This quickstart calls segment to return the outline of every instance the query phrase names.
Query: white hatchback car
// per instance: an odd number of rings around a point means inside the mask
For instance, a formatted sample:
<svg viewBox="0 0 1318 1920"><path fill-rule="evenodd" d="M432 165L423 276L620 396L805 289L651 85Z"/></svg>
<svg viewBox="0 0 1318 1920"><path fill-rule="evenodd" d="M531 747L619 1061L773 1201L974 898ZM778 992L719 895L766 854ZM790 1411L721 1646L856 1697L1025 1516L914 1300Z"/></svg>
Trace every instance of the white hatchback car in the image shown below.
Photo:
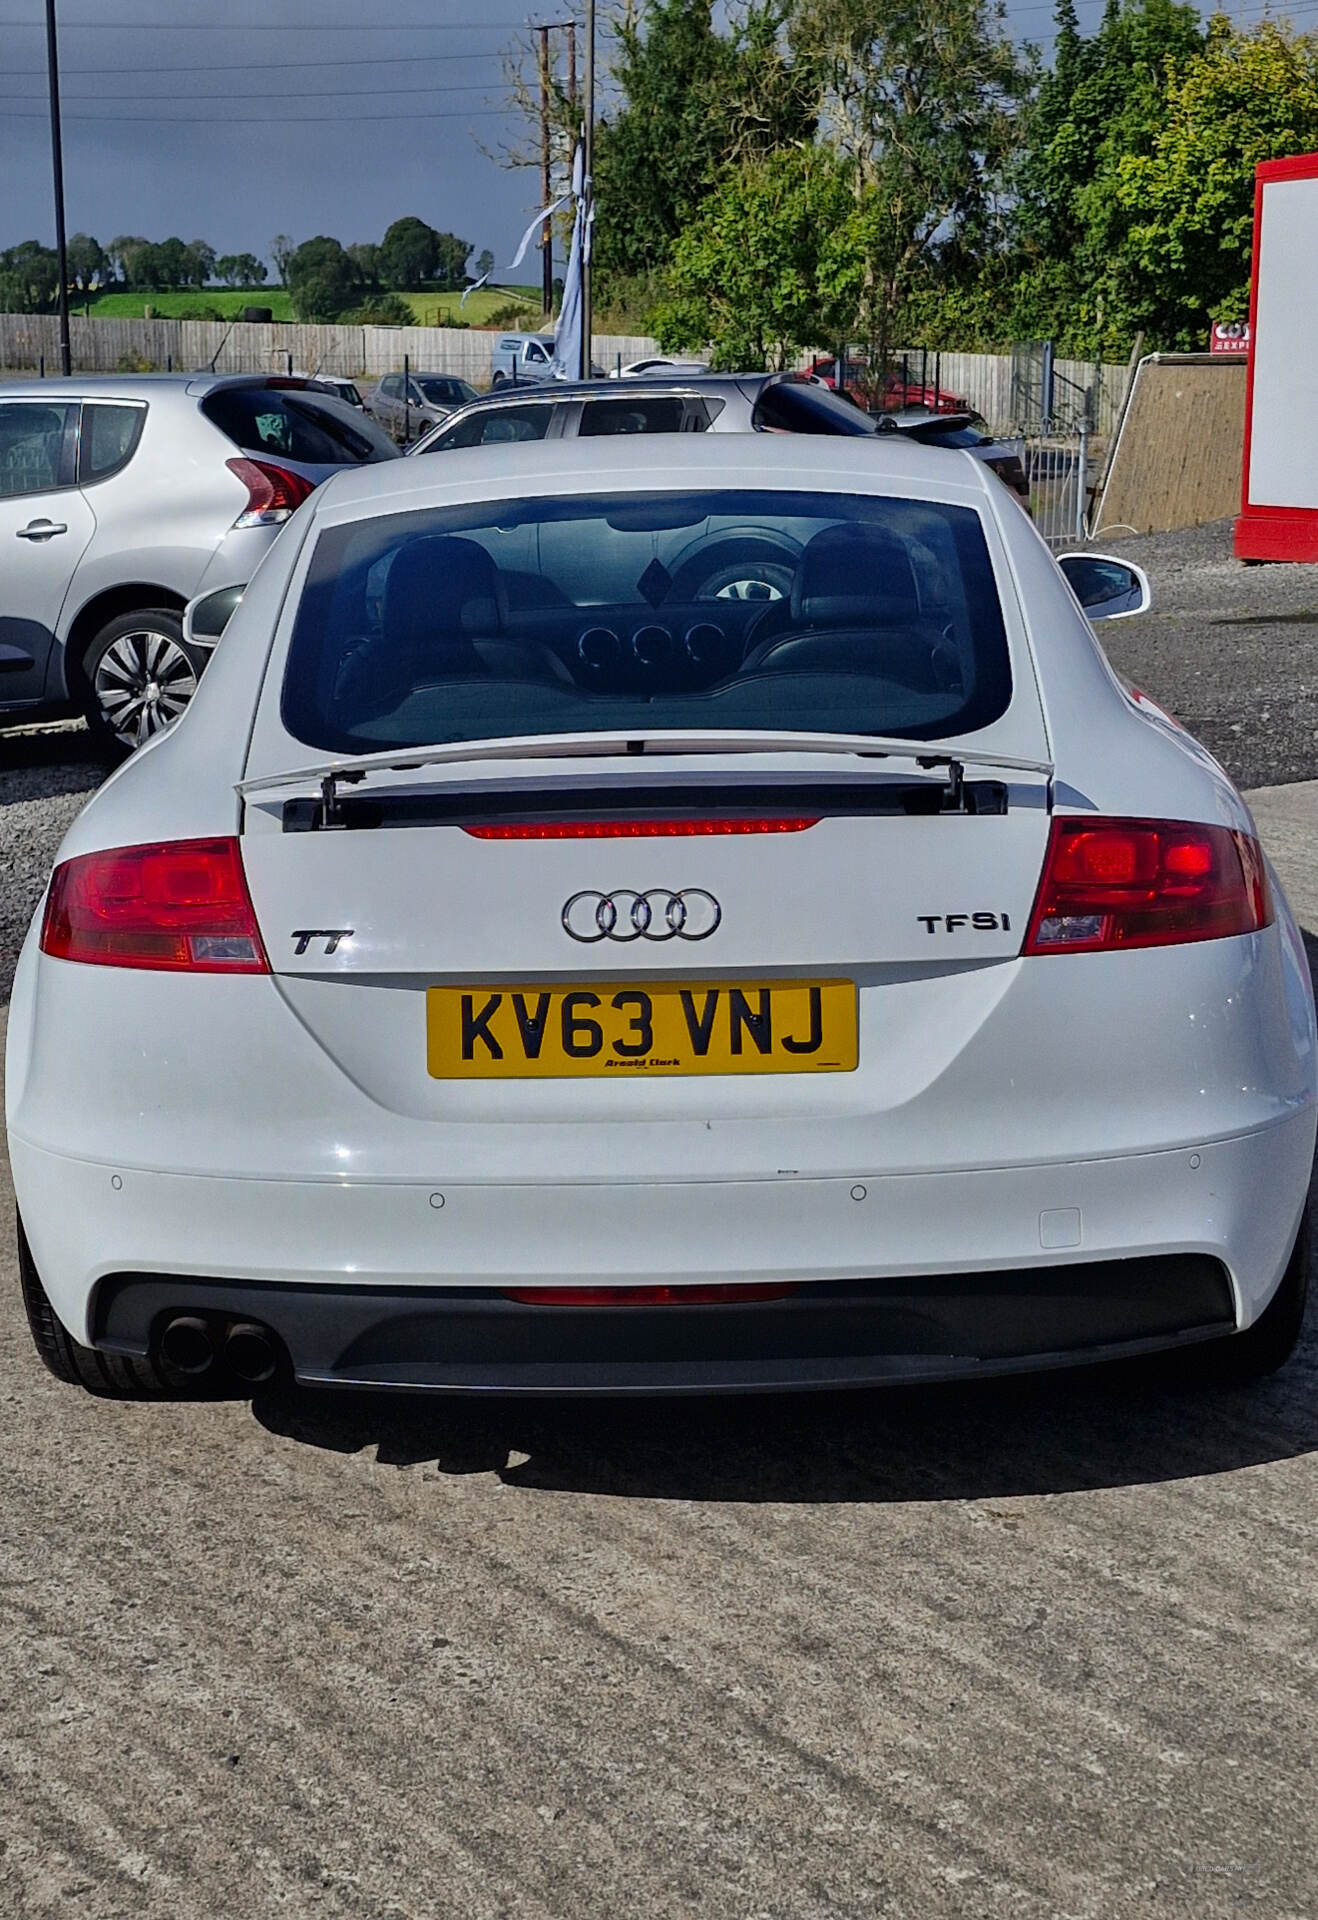
<svg viewBox="0 0 1318 1920"><path fill-rule="evenodd" d="M910 444L711 436L491 449L345 474L306 501L259 569L186 716L98 792L72 828L20 960L8 1030L8 1122L28 1310L38 1350L57 1375L112 1395L256 1384L283 1373L312 1384L560 1392L791 1387L976 1375L1202 1344L1220 1377L1245 1378L1281 1364L1297 1338L1306 1292L1305 1200L1315 1141L1315 1012L1301 942L1237 791L1204 749L1113 675L1065 578L1010 495L971 457ZM723 596L727 555L754 537L791 565L791 592L769 603ZM1084 598L1138 607L1144 588L1121 562L1085 560Z"/></svg>

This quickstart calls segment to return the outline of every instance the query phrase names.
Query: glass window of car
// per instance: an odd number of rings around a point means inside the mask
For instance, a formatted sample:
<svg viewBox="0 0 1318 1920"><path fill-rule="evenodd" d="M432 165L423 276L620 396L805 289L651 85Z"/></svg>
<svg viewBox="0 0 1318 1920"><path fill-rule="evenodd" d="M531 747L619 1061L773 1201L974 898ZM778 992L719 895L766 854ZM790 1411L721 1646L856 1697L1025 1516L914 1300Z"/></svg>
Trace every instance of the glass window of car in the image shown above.
<svg viewBox="0 0 1318 1920"><path fill-rule="evenodd" d="M468 403L478 397L477 390L463 379L447 377L423 378L418 383L424 400L433 404L454 407Z"/></svg>
<svg viewBox="0 0 1318 1920"><path fill-rule="evenodd" d="M553 412L553 403L530 403L518 406L482 409L473 413L434 441L427 451L538 441L547 435Z"/></svg>
<svg viewBox="0 0 1318 1920"><path fill-rule="evenodd" d="M999 597L979 512L967 506L878 496L742 489L514 499L368 518L321 530L297 613L281 691L284 723L303 742L338 752L537 733L698 728L869 732L921 739L983 727L1006 709L1013 684ZM716 590L749 531L781 553L788 590L775 600L726 600Z"/></svg>
<svg viewBox="0 0 1318 1920"><path fill-rule="evenodd" d="M533 340L526 343L525 357L528 362L539 363L546 363L549 358L549 354L544 346L538 342Z"/></svg>
<svg viewBox="0 0 1318 1920"><path fill-rule="evenodd" d="M0 401L0 498L47 492L72 483L71 432L77 413L76 403L37 403L25 401Z"/></svg>
<svg viewBox="0 0 1318 1920"><path fill-rule="evenodd" d="M145 406L97 402L84 405L79 438L78 483L85 485L105 478L126 465L135 451L143 429L146 411Z"/></svg>
<svg viewBox="0 0 1318 1920"><path fill-rule="evenodd" d="M391 374L386 376L380 381L378 391L381 397L387 399L394 399L400 397L401 391L401 376Z"/></svg>
<svg viewBox="0 0 1318 1920"><path fill-rule="evenodd" d="M242 451L259 454L272 454L308 464L347 465L382 457L374 440L324 405L318 405L316 396L303 391L254 386L221 388L202 399L202 412Z"/></svg>
<svg viewBox="0 0 1318 1920"><path fill-rule="evenodd" d="M582 407L579 435L585 437L626 434L673 433L682 431L685 409L685 402L680 396L652 395L584 402Z"/></svg>
<svg viewBox="0 0 1318 1920"><path fill-rule="evenodd" d="M766 384L752 413L753 429L819 435L860 436L873 434L878 430L875 421L850 401L827 388L792 379Z"/></svg>

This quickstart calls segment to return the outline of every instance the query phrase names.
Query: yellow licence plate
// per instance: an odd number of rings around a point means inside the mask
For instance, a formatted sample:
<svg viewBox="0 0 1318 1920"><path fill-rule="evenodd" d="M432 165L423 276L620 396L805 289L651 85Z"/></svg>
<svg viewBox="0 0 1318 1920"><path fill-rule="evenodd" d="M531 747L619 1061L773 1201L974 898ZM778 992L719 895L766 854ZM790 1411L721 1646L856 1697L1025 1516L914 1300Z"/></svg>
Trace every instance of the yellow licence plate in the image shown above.
<svg viewBox="0 0 1318 1920"><path fill-rule="evenodd" d="M851 980L700 983L613 981L587 987L434 987L427 990L428 1071L440 1079L827 1072L853 1071L858 1059L857 989Z"/></svg>

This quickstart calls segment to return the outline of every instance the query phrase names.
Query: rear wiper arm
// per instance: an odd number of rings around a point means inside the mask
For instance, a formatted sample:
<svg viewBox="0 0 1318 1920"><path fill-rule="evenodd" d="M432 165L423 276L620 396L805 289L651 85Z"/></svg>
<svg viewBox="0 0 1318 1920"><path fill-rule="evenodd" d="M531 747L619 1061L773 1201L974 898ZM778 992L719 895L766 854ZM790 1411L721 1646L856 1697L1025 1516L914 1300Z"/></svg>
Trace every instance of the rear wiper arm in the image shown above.
<svg viewBox="0 0 1318 1920"><path fill-rule="evenodd" d="M1052 776L1052 762L965 747L878 734L697 730L665 730L639 735L632 731L517 736L342 756L235 783L241 799L294 786L319 786L325 821L335 817L339 785L356 783L372 773L412 770L429 766L498 760L749 753L844 754L876 759L906 758L924 769L947 768L952 790L959 795L966 764Z"/></svg>

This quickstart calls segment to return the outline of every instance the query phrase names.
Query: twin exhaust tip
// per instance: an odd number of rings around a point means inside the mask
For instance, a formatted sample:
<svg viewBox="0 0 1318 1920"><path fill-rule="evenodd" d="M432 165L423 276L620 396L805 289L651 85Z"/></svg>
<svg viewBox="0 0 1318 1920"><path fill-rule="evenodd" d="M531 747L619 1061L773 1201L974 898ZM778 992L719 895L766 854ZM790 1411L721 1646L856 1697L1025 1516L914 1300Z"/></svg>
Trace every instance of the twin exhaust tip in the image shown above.
<svg viewBox="0 0 1318 1920"><path fill-rule="evenodd" d="M209 1373L219 1360L227 1371L248 1386L257 1386L271 1381L279 1370L281 1354L276 1338L258 1322L234 1321L221 1328L196 1315L176 1315L167 1322L160 1337L160 1354L167 1363L181 1373L197 1379Z"/></svg>

